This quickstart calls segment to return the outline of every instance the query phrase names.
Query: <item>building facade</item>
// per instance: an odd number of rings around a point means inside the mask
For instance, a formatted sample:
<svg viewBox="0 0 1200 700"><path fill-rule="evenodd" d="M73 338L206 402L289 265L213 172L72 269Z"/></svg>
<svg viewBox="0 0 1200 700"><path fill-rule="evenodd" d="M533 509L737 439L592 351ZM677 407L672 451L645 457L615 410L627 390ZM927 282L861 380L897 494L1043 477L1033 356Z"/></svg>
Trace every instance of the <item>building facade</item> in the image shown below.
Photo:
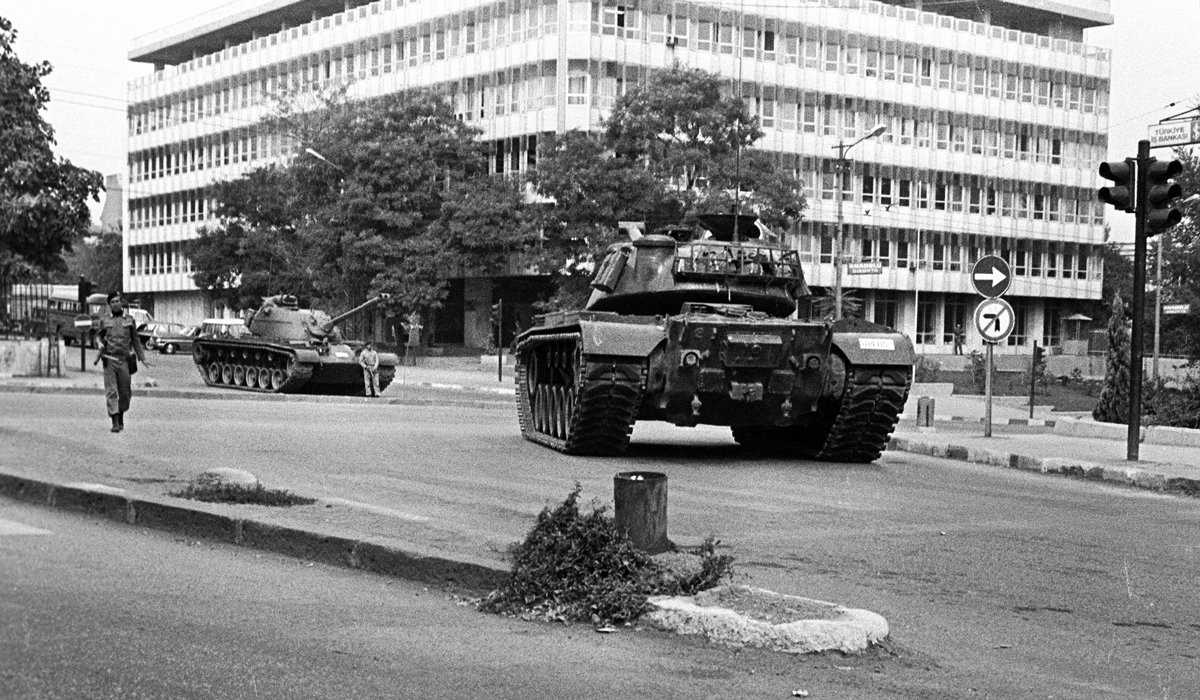
<svg viewBox="0 0 1200 700"><path fill-rule="evenodd" d="M1107 155L1109 52L1082 43L1084 29L1112 23L1108 0L972 0L968 2L845 0L393 0L276 0L219 16L202 17L138 40L129 58L155 64L155 72L130 84L125 289L153 299L158 317L194 319L217 313L193 284L182 246L210 216L207 185L290 155L287 146L261 126L277 95L344 81L355 99L430 86L449 97L459 117L480 127L492 150L495 173L521 173L535 167L537 147L547 135L571 129L596 129L625 88L675 64L719 73L761 121L765 136L755 147L776 152L802 177L808 209L788 238L804 259L810 287L831 287L840 197L845 255L843 287L862 301L865 317L903 330L926 352L949 352L956 325L965 327L967 347L979 345L970 314L978 301L969 275L972 263L987 253L1006 257L1015 276L1007 296L1018 316L1004 352L1032 344L1062 348L1065 319L1081 301L1100 297L1105 213L1095 197L1096 166ZM493 280L468 279L455 282L438 341L484 345ZM838 144L852 144L882 124L886 130L855 145L840 162Z"/></svg>

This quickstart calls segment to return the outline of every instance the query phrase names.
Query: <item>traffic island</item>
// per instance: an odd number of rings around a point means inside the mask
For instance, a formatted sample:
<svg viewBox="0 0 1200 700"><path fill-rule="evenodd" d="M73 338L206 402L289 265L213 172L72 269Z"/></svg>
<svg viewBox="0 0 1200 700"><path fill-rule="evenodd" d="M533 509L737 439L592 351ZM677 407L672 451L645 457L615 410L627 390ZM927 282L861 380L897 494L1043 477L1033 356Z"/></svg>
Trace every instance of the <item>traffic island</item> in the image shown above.
<svg viewBox="0 0 1200 700"><path fill-rule="evenodd" d="M655 596L648 600L651 610L640 619L659 629L681 634L701 635L714 642L735 647L749 646L796 654L836 651L844 653L861 652L887 638L889 633L888 623L881 615L865 610L848 608L832 603L741 585L724 585L690 596Z"/></svg>

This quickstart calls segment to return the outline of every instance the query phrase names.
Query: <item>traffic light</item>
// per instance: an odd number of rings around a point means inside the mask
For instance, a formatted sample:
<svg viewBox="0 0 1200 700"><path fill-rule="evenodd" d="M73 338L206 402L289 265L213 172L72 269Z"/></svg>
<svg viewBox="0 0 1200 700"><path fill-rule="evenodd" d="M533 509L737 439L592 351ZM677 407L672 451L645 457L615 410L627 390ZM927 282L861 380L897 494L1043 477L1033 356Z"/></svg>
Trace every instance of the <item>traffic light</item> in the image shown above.
<svg viewBox="0 0 1200 700"><path fill-rule="evenodd" d="M1037 366L1041 363L1044 353L1044 347L1039 346L1035 343L1033 347L1033 363L1036 371Z"/></svg>
<svg viewBox="0 0 1200 700"><path fill-rule="evenodd" d="M78 284L78 301L81 309L81 313L86 313L87 297L93 293L94 288L94 284L89 280L85 276L81 275Z"/></svg>
<svg viewBox="0 0 1200 700"><path fill-rule="evenodd" d="M1098 192L1099 200L1112 205L1117 209L1127 212L1134 212L1136 205L1137 176L1135 159L1126 159L1125 161L1105 162L1100 164L1099 173L1102 177L1114 181L1112 186L1100 188Z"/></svg>
<svg viewBox="0 0 1200 700"><path fill-rule="evenodd" d="M1154 236L1179 223L1183 214L1172 206L1172 201L1182 195L1182 187L1170 179L1182 173L1182 164L1179 160L1162 161L1152 160L1147 168L1145 233L1147 237Z"/></svg>

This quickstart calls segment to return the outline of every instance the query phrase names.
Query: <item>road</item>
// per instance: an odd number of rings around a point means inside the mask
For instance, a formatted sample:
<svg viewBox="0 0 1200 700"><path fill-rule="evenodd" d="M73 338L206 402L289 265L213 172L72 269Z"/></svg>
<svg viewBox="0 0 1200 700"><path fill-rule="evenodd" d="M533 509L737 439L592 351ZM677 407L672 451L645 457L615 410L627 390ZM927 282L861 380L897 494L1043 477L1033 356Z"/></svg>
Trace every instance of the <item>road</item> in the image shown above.
<svg viewBox="0 0 1200 700"><path fill-rule="evenodd" d="M443 551L499 561L508 545L523 538L539 509L559 502L579 482L585 498L611 504L612 474L629 470L659 470L669 475L669 533L676 542L694 543L713 533L734 557L738 581L874 610L892 625L893 653L878 660L881 685L899 697L921 688L935 697L1189 697L1200 684L1194 641L1200 629L1200 590L1195 573L1200 563L1200 501L897 452L867 466L747 459L722 430L638 425L629 454L623 459L586 459L562 456L520 440L510 409L376 404L135 398L128 431L114 436L105 429L101 397L0 394L0 464L9 470L64 479L86 466L102 484L166 490L210 466L238 466L252 470L268 485L319 498L337 497L386 513L374 535L417 538Z"/></svg>
<svg viewBox="0 0 1200 700"><path fill-rule="evenodd" d="M0 696L7 699L262 698L446 698L777 697L789 695L793 679L785 659L766 653L735 654L658 633L597 634L588 627L562 628L477 613L467 602L409 582L318 565L226 545L216 545L0 500Z"/></svg>

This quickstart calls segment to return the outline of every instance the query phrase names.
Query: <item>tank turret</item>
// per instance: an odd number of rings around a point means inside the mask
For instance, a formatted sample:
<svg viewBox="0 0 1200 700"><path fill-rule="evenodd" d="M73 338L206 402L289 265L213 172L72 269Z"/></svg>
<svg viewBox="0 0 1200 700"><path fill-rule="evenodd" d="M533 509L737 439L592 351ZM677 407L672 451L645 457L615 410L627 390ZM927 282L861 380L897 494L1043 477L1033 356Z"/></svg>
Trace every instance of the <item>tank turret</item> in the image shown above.
<svg viewBox="0 0 1200 700"><path fill-rule="evenodd" d="M298 300L294 295L279 295L266 298L260 308L252 314L247 323L250 333L257 337L284 342L309 341L316 343L341 344L342 340L340 332L336 325L340 321L373 307L391 295L381 294L332 319L324 310L300 308Z"/></svg>
<svg viewBox="0 0 1200 700"><path fill-rule="evenodd" d="M275 393L318 393L361 395L366 393L356 355L356 348L343 339L337 323L374 306L389 296L384 293L334 317L319 309L302 308L294 295L269 296L247 321L248 334L234 338L199 337L194 344L193 358L207 385ZM378 378L380 392L392 382L399 358L393 353L380 352Z"/></svg>
<svg viewBox="0 0 1200 700"><path fill-rule="evenodd" d="M788 316L795 311L797 299L810 295L797 252L786 248L754 216L716 215L701 216L696 224L667 226L610 247L591 281L594 291L586 306L588 310L634 313L670 314L679 312L684 303L730 303L746 305L775 317Z"/></svg>

